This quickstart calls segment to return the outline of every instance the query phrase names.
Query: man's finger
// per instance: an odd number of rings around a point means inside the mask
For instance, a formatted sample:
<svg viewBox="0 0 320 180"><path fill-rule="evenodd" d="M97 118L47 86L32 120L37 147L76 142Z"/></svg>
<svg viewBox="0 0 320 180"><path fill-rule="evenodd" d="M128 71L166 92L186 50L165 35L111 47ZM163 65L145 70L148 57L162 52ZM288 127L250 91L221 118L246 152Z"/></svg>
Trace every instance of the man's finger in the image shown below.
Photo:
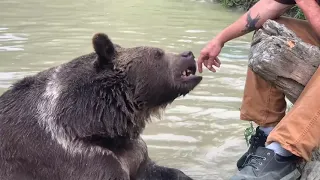
<svg viewBox="0 0 320 180"><path fill-rule="evenodd" d="M216 61L214 61L213 64L214 66L219 67L220 67L220 64Z"/></svg>
<svg viewBox="0 0 320 180"><path fill-rule="evenodd" d="M213 67L212 68L213 63L213 59L211 58L210 57L206 66L210 71Z"/></svg>
<svg viewBox="0 0 320 180"><path fill-rule="evenodd" d="M211 67L213 68L209 69L211 72L216 72L215 68Z"/></svg>
<svg viewBox="0 0 320 180"><path fill-rule="evenodd" d="M216 60L212 57L211 56L208 60L208 64L207 67L210 71L215 72L217 71L212 67L212 66L215 61Z"/></svg>
<svg viewBox="0 0 320 180"><path fill-rule="evenodd" d="M204 60L203 63L206 68L208 64L208 60Z"/></svg>
<svg viewBox="0 0 320 180"><path fill-rule="evenodd" d="M216 61L219 65L216 67L220 67L221 63L220 59L217 57L216 56Z"/></svg>
<svg viewBox="0 0 320 180"><path fill-rule="evenodd" d="M202 68L203 58L204 58L200 53L200 55L197 62L198 69L199 73L202 73Z"/></svg>

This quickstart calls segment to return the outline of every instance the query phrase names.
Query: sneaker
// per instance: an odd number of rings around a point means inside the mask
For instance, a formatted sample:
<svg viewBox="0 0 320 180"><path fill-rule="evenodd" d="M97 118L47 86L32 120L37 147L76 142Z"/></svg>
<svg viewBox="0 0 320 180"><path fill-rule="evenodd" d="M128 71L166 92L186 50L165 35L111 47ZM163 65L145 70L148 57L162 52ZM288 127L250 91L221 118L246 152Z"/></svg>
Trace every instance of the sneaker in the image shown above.
<svg viewBox="0 0 320 180"><path fill-rule="evenodd" d="M236 175L231 178L231 180L294 180L298 179L301 175L297 167L297 163L298 157L293 155L289 157L283 157L278 155L272 150L262 147L258 147L255 153L249 155L246 162L244 167Z"/></svg>
<svg viewBox="0 0 320 180"><path fill-rule="evenodd" d="M256 133L252 136L251 137L249 141L250 146L249 147L248 151L237 161L237 166L239 171L240 170L244 167L244 163L245 163L249 155L253 154L259 146L260 147L265 147L265 144L267 139L267 135L261 130L260 130L258 126L256 129Z"/></svg>

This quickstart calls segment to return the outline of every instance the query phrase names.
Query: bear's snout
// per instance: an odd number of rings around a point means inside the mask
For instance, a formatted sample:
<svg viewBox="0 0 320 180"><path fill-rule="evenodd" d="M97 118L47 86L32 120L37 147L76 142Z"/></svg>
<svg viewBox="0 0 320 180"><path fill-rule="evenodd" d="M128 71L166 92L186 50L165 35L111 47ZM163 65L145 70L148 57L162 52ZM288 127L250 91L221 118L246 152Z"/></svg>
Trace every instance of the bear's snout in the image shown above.
<svg viewBox="0 0 320 180"><path fill-rule="evenodd" d="M190 51L183 51L185 52L181 53L181 55L183 58L190 59L190 58L193 59L195 58L193 53Z"/></svg>

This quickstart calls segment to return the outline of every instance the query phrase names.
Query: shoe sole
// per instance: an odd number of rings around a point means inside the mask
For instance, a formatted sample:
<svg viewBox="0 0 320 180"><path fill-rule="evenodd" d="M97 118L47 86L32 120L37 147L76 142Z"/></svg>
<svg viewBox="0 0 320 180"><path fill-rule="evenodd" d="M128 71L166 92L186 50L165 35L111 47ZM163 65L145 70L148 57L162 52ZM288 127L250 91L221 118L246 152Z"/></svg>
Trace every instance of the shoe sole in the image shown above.
<svg viewBox="0 0 320 180"><path fill-rule="evenodd" d="M299 170L297 169L296 169L284 177L279 180L296 180L300 178L301 174Z"/></svg>

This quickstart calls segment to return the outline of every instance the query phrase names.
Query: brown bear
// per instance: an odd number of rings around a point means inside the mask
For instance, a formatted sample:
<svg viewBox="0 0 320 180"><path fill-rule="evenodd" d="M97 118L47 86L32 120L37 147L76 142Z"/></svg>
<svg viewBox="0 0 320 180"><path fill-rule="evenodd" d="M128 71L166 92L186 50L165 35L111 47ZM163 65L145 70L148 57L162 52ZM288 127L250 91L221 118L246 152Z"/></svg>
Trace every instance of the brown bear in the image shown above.
<svg viewBox="0 0 320 180"><path fill-rule="evenodd" d="M188 180L192 179L179 170L157 165L148 157L147 146L140 136L151 116L156 115L179 96L185 95L195 88L201 81L203 77L195 75L196 66L193 54L189 51L180 54L166 53L162 49L151 47L141 47L125 48L112 43L108 36L102 33L94 34L92 41L95 52L81 56L67 63L57 66L20 80L7 90L0 98L0 180L7 180L164 180Z"/></svg>

